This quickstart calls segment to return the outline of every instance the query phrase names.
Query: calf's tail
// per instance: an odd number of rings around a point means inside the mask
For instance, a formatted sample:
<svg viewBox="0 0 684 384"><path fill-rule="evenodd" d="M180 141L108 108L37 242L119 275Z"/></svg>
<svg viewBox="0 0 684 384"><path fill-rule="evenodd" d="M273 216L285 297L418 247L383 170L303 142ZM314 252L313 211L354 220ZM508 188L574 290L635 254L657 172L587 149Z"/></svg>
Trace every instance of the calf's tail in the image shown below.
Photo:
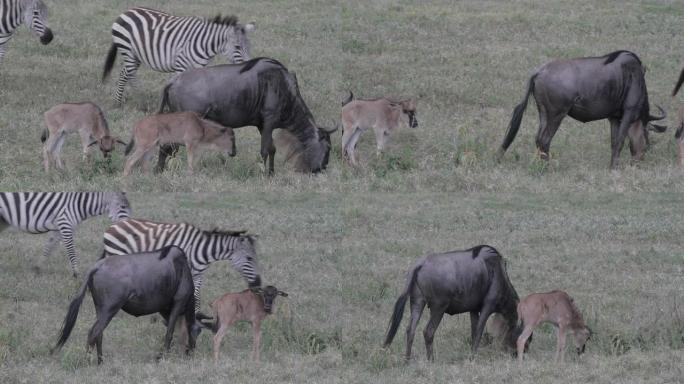
<svg viewBox="0 0 684 384"><path fill-rule="evenodd" d="M353 93L349 90L349 97L342 102L342 106L344 106L350 102L354 99L354 97Z"/></svg>
<svg viewBox="0 0 684 384"><path fill-rule="evenodd" d="M169 82L163 89L162 91L160 105L158 112L158 114L164 113L164 110L167 105L168 107L168 92L173 83Z"/></svg>
<svg viewBox="0 0 684 384"><path fill-rule="evenodd" d="M684 82L684 67L681 72L678 80L672 93L672 96L675 96L679 90L681 86Z"/></svg>
<svg viewBox="0 0 684 384"><path fill-rule="evenodd" d="M682 121L679 126L676 132L675 133L675 138L680 139L682 136L683 131L684 133L684 121Z"/></svg>
<svg viewBox="0 0 684 384"><path fill-rule="evenodd" d="M47 140L48 136L48 129L46 128L44 128L41 134L40 140L44 143Z"/></svg>
<svg viewBox="0 0 684 384"><path fill-rule="evenodd" d="M91 268L87 274L84 282L80 288L76 296L69 305L69 308L63 323L62 329L57 343L50 353L53 353L64 345L71 333L76 322L79 310L84 298L87 289L92 279L93 274L98 270L100 263L98 263L93 267Z"/></svg>
<svg viewBox="0 0 684 384"><path fill-rule="evenodd" d="M132 136L127 145L125 149L125 155L129 155L132 150L133 150L134 144L134 136Z"/></svg>
<svg viewBox="0 0 684 384"><path fill-rule="evenodd" d="M534 89L534 81L537 75L536 73L529 79L527 91L522 101L514 109L512 117L503 142L499 152L499 159L501 158L513 141L519 129L524 112L527 106L529 97Z"/></svg>
<svg viewBox="0 0 684 384"><path fill-rule="evenodd" d="M416 280L417 274L421 267L421 265L416 265L410 273L408 281L404 290L395 303L394 309L391 317L383 347L387 347L392 343L402 319L404 310L410 291L411 291Z"/></svg>

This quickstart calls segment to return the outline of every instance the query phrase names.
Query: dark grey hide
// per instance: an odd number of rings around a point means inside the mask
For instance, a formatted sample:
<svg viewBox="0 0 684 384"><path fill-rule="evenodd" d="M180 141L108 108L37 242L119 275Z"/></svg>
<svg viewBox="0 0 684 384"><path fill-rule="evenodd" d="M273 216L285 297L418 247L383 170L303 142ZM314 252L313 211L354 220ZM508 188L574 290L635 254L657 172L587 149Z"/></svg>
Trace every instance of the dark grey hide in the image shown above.
<svg viewBox="0 0 684 384"><path fill-rule="evenodd" d="M407 299L410 299L411 317L406 336L406 360L411 359L411 350L415 331L425 306L430 309L430 319L424 331L424 336L428 360L433 360L433 336L444 314L452 315L469 312L471 321L472 352L476 353L487 320L492 313L499 313L503 315L510 331L506 338L508 346L514 346L516 336L514 331L517 327L517 305L519 298L508 278L502 256L491 246L481 245L468 250L429 255L417 262L408 273L405 289L396 302L384 344L385 348L390 345L400 324Z"/></svg>
<svg viewBox="0 0 684 384"><path fill-rule="evenodd" d="M166 320L167 328L164 343L164 350L168 352L172 338L176 320L181 316L185 317L189 341L187 352L195 348L195 335L192 329L195 325L193 283L185 254L182 249L175 246L168 246L159 251L126 255L113 255L100 260L88 271L85 281L70 305L57 343L53 351L60 349L67 340L75 324L86 290L90 289L97 314L96 322L89 331L87 343L90 349L96 343L98 364L102 363L102 334L109 322L120 309L135 317L158 313Z"/></svg>
<svg viewBox="0 0 684 384"><path fill-rule="evenodd" d="M261 154L265 165L268 158L269 175L273 173L275 150L272 137L273 129L283 128L295 136L301 147L305 167L313 173L326 169L330 148L330 132L318 127L309 109L301 96L295 76L276 60L265 58L257 58L240 64L228 64L190 70L178 75L167 84L162 94L160 113L168 106L171 111L195 111L224 126L234 128L249 126L256 126L261 134ZM163 170L170 147L161 148L157 170Z"/></svg>
<svg viewBox="0 0 684 384"><path fill-rule="evenodd" d="M650 121L663 119L667 116L660 106L661 116L650 115L648 97L644 74L645 70L640 60L634 53L626 51L617 51L605 56L552 61L541 67L529 80L527 92L523 100L515 109L499 154L499 159L508 148L517 134L528 99L532 92L537 105L540 121L536 141L536 145L543 158L548 159L550 143L565 116L569 116L581 122L609 119L611 126L611 143L612 153L610 167L616 169L620 152L625 139L629 134L631 155L636 159L641 159L648 142L648 129L663 133L666 127L650 124Z"/></svg>

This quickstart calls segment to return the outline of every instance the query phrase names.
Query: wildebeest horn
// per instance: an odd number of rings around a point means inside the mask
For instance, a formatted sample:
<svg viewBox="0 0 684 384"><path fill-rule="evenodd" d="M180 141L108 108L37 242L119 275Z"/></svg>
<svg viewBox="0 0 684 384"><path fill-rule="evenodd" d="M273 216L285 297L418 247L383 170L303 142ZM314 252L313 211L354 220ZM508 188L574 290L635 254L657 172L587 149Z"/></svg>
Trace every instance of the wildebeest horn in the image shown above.
<svg viewBox="0 0 684 384"><path fill-rule="evenodd" d="M656 116L649 114L649 120L661 120L667 117L667 113L665 112L663 108L658 105L656 105L656 108L658 108L662 115L663 116Z"/></svg>
<svg viewBox="0 0 684 384"><path fill-rule="evenodd" d="M649 130L654 132L661 133L665 132L667 130L667 126L649 123L647 127Z"/></svg>
<svg viewBox="0 0 684 384"><path fill-rule="evenodd" d="M93 140L92 142L88 144L88 147L92 146L98 143L98 140Z"/></svg>

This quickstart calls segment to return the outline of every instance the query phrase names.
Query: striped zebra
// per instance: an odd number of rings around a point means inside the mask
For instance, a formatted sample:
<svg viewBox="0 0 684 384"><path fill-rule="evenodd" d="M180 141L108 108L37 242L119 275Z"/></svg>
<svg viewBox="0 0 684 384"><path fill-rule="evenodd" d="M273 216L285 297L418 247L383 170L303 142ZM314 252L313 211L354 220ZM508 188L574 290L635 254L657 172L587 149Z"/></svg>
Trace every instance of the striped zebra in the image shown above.
<svg viewBox="0 0 684 384"><path fill-rule="evenodd" d="M72 269L75 278L78 272L78 262L73 241L74 231L80 222L90 217L108 213L110 219L115 222L129 217L131 212L130 205L124 193L114 192L23 192L13 193L0 193L0 231L10 226L15 227L26 232L36 234L50 232L54 232L50 237L44 249L44 257L49 256L60 237L65 246Z"/></svg>
<svg viewBox="0 0 684 384"><path fill-rule="evenodd" d="M230 16L223 18L219 15L212 19L207 19L189 16L183 17L175 16L156 10L140 7L135 7L121 14L112 25L112 43L104 65L103 81L109 76L118 52L123 56L123 65L116 87L115 100L120 104L123 99L124 87L129 80L135 81L137 68L143 63L160 72L182 72L188 69L206 66L213 57L219 54L225 55L233 63L242 63L250 58L250 45L246 33L255 30L255 23L239 24L236 17Z"/></svg>
<svg viewBox="0 0 684 384"><path fill-rule="evenodd" d="M50 43L53 38L53 34L47 24L47 8L42 0L0 0L0 63L6 51L5 45L11 38L18 26L24 23L34 34L40 38L40 42L45 45Z"/></svg>
<svg viewBox="0 0 684 384"><path fill-rule="evenodd" d="M222 260L229 260L234 268L238 271L251 287L261 286L261 279L257 269L255 243L255 238L242 231L205 231L186 223L175 224L154 222L146 220L134 219L129 219L116 222L107 229L104 234L104 256L111 255L120 255L154 251L170 245L175 245L181 248L186 254L193 278L196 313L200 308L200 291L202 283L202 275L212 262Z"/></svg>

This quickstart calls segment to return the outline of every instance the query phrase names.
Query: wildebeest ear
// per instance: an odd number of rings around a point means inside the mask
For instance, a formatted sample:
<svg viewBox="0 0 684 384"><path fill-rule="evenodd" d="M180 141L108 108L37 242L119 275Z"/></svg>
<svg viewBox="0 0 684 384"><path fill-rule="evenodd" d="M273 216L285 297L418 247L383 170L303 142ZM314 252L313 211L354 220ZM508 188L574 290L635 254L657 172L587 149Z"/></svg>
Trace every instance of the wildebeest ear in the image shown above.
<svg viewBox="0 0 684 384"><path fill-rule="evenodd" d="M259 294L263 293L263 289L260 287L254 287L250 288L250 291L256 294Z"/></svg>
<svg viewBox="0 0 684 384"><path fill-rule="evenodd" d="M255 30L256 28L256 23L254 22L249 22L251 23L247 23L244 27L246 32L251 32Z"/></svg>
<svg viewBox="0 0 684 384"><path fill-rule="evenodd" d="M92 142L88 144L88 147L90 147L98 143L98 140L96 140L92 141Z"/></svg>
<svg viewBox="0 0 684 384"><path fill-rule="evenodd" d="M120 144L125 145L127 145L127 143L122 140L118 138L116 138L115 141Z"/></svg>
<svg viewBox="0 0 684 384"><path fill-rule="evenodd" d="M286 292L278 290L277 293L279 295L284 297L288 297L288 294Z"/></svg>

